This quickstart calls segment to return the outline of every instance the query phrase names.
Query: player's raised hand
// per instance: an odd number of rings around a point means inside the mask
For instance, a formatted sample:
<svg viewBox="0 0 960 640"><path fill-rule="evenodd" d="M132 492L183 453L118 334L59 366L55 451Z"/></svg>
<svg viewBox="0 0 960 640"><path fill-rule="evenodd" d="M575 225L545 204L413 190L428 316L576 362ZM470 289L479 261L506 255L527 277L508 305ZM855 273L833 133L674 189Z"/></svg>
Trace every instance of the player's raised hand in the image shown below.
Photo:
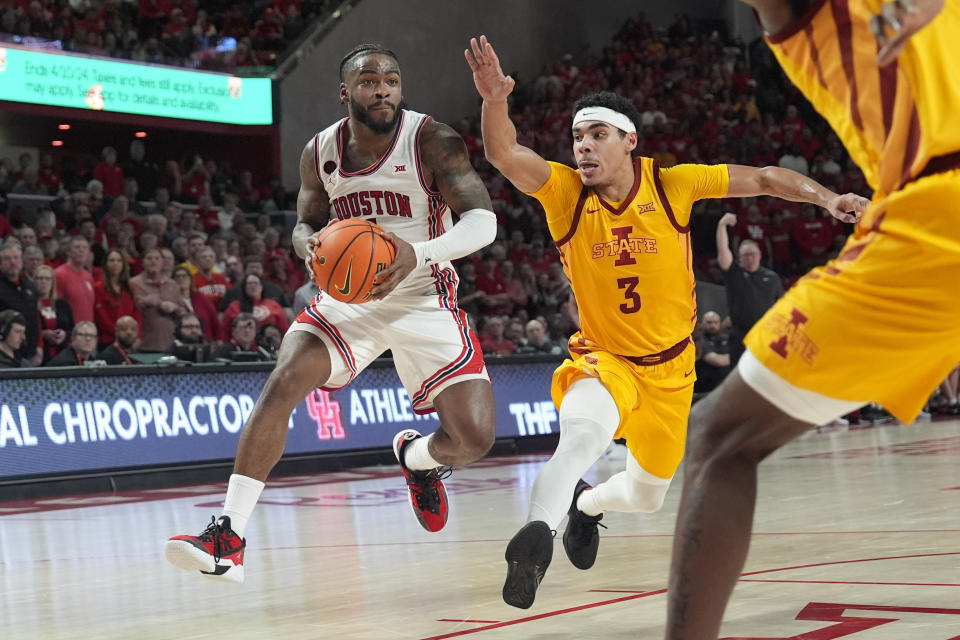
<svg viewBox="0 0 960 640"><path fill-rule="evenodd" d="M942 11L946 0L896 0L882 4L880 13L871 18L870 25L880 46L877 58L879 65L885 66L895 61L909 39Z"/></svg>
<svg viewBox="0 0 960 640"><path fill-rule="evenodd" d="M394 245L396 252L394 260L389 266L375 276L374 281L376 285L370 292L370 300L380 300L384 298L399 285L402 280L411 272L416 265L416 255L412 246L407 242L390 232L384 232L383 237Z"/></svg>
<svg viewBox="0 0 960 640"><path fill-rule="evenodd" d="M719 221L719 225L728 227L732 227L736 225L738 220L736 214L728 212L723 215Z"/></svg>
<svg viewBox="0 0 960 640"><path fill-rule="evenodd" d="M853 193L838 195L829 201L826 207L830 214L837 219L847 223L853 223L858 221L869 204L869 200L863 197Z"/></svg>
<svg viewBox="0 0 960 640"><path fill-rule="evenodd" d="M464 51L467 62L473 72L473 78L478 92L485 101L492 102L504 101L514 88L515 82L513 78L504 75L497 56L492 46L483 34L479 40L471 37L470 48Z"/></svg>

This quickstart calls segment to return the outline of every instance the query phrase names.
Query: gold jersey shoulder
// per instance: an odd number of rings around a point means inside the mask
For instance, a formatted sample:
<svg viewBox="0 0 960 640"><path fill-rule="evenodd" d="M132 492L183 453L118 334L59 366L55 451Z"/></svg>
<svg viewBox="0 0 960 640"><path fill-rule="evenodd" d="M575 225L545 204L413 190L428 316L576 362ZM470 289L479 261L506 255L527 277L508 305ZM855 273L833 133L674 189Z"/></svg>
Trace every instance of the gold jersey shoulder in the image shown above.
<svg viewBox="0 0 960 640"><path fill-rule="evenodd" d="M956 48L960 35L960 2L948 1L939 15L912 37L894 64L881 68L876 61L878 46L870 27L870 19L881 10L882 0L815 0L803 16L782 32L767 36L768 43L788 76L832 126L854 160L862 169L871 187L882 197L900 188L919 174L930 159L960 150L960 66L957 61Z"/></svg>

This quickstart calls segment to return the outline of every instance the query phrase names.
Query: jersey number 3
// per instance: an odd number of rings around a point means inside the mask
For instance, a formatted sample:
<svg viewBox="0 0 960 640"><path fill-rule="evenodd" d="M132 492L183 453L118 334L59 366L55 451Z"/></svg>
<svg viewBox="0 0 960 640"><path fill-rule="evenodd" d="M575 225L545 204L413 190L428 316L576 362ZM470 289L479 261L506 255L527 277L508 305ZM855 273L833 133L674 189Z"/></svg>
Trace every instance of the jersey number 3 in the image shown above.
<svg viewBox="0 0 960 640"><path fill-rule="evenodd" d="M624 295L626 302L620 304L619 309L626 314L635 313L641 309L641 296L635 291L639 283L639 278L635 276L633 277L618 278L617 283L619 289L624 289Z"/></svg>

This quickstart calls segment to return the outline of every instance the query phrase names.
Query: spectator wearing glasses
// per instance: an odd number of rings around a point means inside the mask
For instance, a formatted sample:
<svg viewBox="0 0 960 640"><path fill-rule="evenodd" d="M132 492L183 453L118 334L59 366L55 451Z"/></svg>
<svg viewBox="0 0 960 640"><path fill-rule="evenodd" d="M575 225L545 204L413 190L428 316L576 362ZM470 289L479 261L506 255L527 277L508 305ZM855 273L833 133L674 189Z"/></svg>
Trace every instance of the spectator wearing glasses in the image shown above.
<svg viewBox="0 0 960 640"><path fill-rule="evenodd" d="M257 321L253 314L244 312L233 317L231 325L231 333L227 342L217 349L214 355L214 359L239 360L247 361L260 360L266 360L270 359L265 353L261 352L256 341L257 331Z"/></svg>
<svg viewBox="0 0 960 640"><path fill-rule="evenodd" d="M93 361L98 337L96 326L93 322L83 321L76 324L72 332L70 345L64 349L48 362L46 366L60 367L65 366L79 366Z"/></svg>
<svg viewBox="0 0 960 640"><path fill-rule="evenodd" d="M167 349L167 353L173 355L180 361L199 363L211 361L213 345L205 340L205 325L195 313L185 313L178 321L174 335L174 343Z"/></svg>
<svg viewBox="0 0 960 640"><path fill-rule="evenodd" d="M15 310L26 318L27 338L20 346L19 356L30 358L34 356L39 342L39 325L37 307L38 294L34 282L22 275L23 263L21 246L14 240L8 239L0 248L0 308Z"/></svg>
<svg viewBox="0 0 960 640"><path fill-rule="evenodd" d="M231 302L224 313L221 325L221 339L226 342L230 339L233 327L233 320L241 313L250 313L256 320L258 327L267 324L276 324L284 333L288 327L288 322L283 308L275 301L264 297L264 287L262 279L258 276L252 273L245 276L243 282L243 293L239 299Z"/></svg>
<svg viewBox="0 0 960 640"><path fill-rule="evenodd" d="M53 269L45 264L37 269L35 280L38 295L37 306L42 342L42 363L46 363L54 357L68 345L68 338L74 327L74 319L72 311L68 303L57 295L56 283Z"/></svg>
<svg viewBox="0 0 960 640"><path fill-rule="evenodd" d="M776 272L761 266L762 253L758 244L752 240L743 240L738 249L738 260L734 262L734 257L730 248L728 228L737 225L737 215L727 212L719 221L716 238L719 265L725 274L727 302L731 319L730 340L730 366L735 367L744 350L743 339L751 327L774 303L783 293L783 287L780 279Z"/></svg>
<svg viewBox="0 0 960 640"><path fill-rule="evenodd" d="M205 328L205 337L208 342L216 342L216 330L219 325L218 315L216 309L207 296L197 290L196 277L191 275L187 267L181 265L174 269L173 279L179 289L182 303L185 308L200 318Z"/></svg>

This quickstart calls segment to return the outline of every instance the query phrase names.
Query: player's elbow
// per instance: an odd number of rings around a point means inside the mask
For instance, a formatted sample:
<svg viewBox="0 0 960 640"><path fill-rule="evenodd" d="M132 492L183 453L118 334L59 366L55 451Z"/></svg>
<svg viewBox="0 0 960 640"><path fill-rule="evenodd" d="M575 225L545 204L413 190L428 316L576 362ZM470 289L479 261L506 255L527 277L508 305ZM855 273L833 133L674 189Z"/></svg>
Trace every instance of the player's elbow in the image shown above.
<svg viewBox="0 0 960 640"><path fill-rule="evenodd" d="M481 210L474 210L470 215L478 216L479 223L475 228L478 243L482 242L482 246L486 246L492 243L496 238L498 228L496 216L492 211L479 209Z"/></svg>

